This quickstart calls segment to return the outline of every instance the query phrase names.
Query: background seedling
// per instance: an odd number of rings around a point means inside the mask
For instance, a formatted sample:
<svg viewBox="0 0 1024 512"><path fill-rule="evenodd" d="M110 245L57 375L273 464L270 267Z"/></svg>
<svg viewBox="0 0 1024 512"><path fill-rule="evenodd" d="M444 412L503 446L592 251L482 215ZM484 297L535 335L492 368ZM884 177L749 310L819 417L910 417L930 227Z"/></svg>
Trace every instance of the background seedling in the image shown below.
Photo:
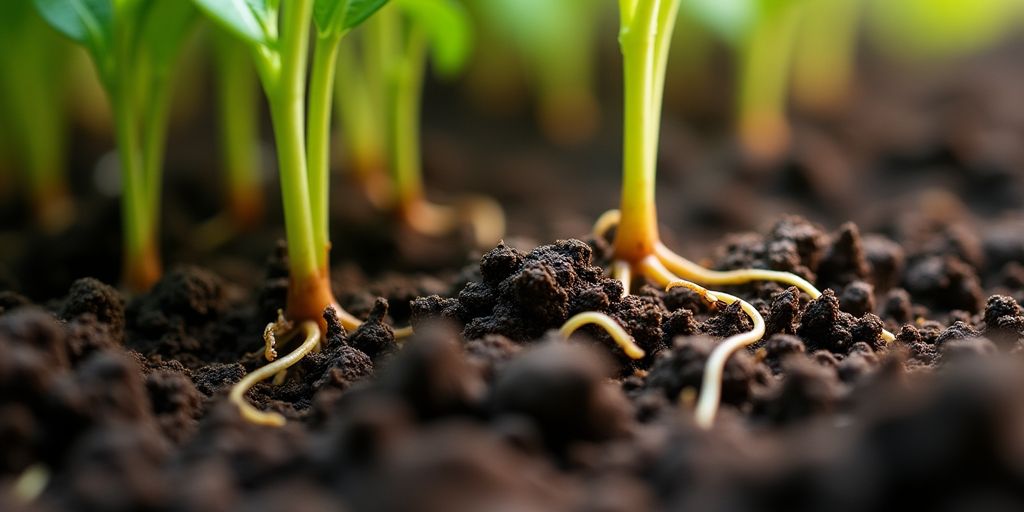
<svg viewBox="0 0 1024 512"><path fill-rule="evenodd" d="M655 182L662 99L669 46L680 0L620 0L621 27L619 41L623 56L624 76L624 109L623 180L620 210L607 212L595 223L595 236L603 238L612 226L617 226L613 246L612 276L622 281L624 293L629 293L633 275L638 274L662 286L686 286L699 292L710 302L738 303L754 322L754 330L726 339L719 347L725 353L709 360L705 375L715 375L714 365L737 349L759 339L763 333L763 318L749 303L730 295L707 290L695 283L710 285L733 285L759 280L769 280L795 286L815 299L821 294L811 283L791 273L757 269L718 271L706 269L674 253L659 241L655 200ZM717 394L697 400L703 407L697 420L708 427L717 405ZM704 386L701 394L715 393L715 386ZM886 331L883 337L890 342L894 337Z"/></svg>
<svg viewBox="0 0 1024 512"><path fill-rule="evenodd" d="M369 188L370 198L380 201L379 185L384 179L373 179L368 176L378 166L381 155L386 154L386 165L390 172L390 192L387 204L404 224L424 234L435 236L452 231L465 219L472 224L477 243L485 247L496 243L504 233L504 214L493 200L481 197L467 197L451 207L427 201L423 185L420 122L421 97L429 50L436 70L442 75L451 75L461 68L470 49L471 38L468 18L459 5L451 0L395 0L370 21L363 35L362 45L363 55L357 60L353 51L343 54L341 68L364 83L339 87L339 101L349 143L358 164L367 166L356 173ZM377 102L376 114L385 113L385 123L368 120L375 115L366 107ZM361 133L368 128L384 129L384 135ZM386 152L373 146L386 143Z"/></svg>
<svg viewBox="0 0 1024 512"><path fill-rule="evenodd" d="M23 178L38 226L49 231L56 231L67 225L73 218L73 202L68 188L66 176L67 135L65 128L67 124L65 81L59 78L67 66L69 47L39 16L32 7L31 0L9 0L0 17L0 44L9 51L0 52L0 68L7 70L0 75L0 116L3 120L4 135L12 144L6 149L19 167L24 171Z"/></svg>
<svg viewBox="0 0 1024 512"><path fill-rule="evenodd" d="M87 49L110 101L114 116L122 185L122 218L124 234L124 283L133 290L147 290L161 275L159 249L159 219L164 152L174 64L192 25L194 14L191 4L177 0L136 0L132 1L86 0L71 2L56 0L33 0L39 13L55 28Z"/></svg>
<svg viewBox="0 0 1024 512"><path fill-rule="evenodd" d="M259 145L259 115L258 80L247 46L220 28L212 33L212 45L215 65L220 144L224 169L226 173L226 189L227 210L233 226L240 231L249 230L256 226L262 218L264 200L262 170Z"/></svg>
<svg viewBox="0 0 1024 512"><path fill-rule="evenodd" d="M537 113L543 133L552 141L563 144L579 143L591 137L597 129L600 119L595 83L597 56L596 35L604 10L593 0L562 0L555 2L544 0L473 0L472 6L484 31L490 33L490 45L506 45L521 62L527 79L537 97ZM500 66L509 66L514 57L498 60ZM495 59L484 53L481 58ZM494 83L489 80L482 83Z"/></svg>
<svg viewBox="0 0 1024 512"><path fill-rule="evenodd" d="M849 99L857 51L858 36L864 0L804 0L804 21L798 30L793 67L793 91L796 102L807 111L822 115L834 114L841 110Z"/></svg>

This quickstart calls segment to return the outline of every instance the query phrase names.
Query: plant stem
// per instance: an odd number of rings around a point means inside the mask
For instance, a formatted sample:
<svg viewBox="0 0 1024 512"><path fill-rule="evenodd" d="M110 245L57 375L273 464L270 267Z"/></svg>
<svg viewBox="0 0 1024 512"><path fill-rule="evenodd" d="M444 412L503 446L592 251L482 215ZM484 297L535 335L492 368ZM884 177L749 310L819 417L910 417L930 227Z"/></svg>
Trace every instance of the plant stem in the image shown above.
<svg viewBox="0 0 1024 512"><path fill-rule="evenodd" d="M263 214L263 195L257 146L258 133L256 89L254 85L255 73L249 58L248 48L223 31L216 31L214 36L217 77L216 81L222 152L227 177L226 184L226 194L231 218L237 228L246 229L254 226Z"/></svg>
<svg viewBox="0 0 1024 512"><path fill-rule="evenodd" d="M379 80L368 68L379 66L377 62L371 63L372 56L368 50L371 46L369 34L365 32L361 42L367 58L360 60L356 53L354 45L339 45L338 71L345 79L336 81L336 94L337 114L340 120L345 147L349 155L348 160L357 179L364 183L372 179L372 175L383 171L386 164L385 147L382 124L378 119L378 113L383 110L377 88L382 87L379 81L373 81L372 77ZM367 22L372 25L376 17Z"/></svg>
<svg viewBox="0 0 1024 512"><path fill-rule="evenodd" d="M392 69L390 84L391 147L392 151L391 163L397 206L400 213L405 212L423 198L422 169L420 138L420 110L423 80L426 62L427 39L425 33L419 27L411 27L404 50Z"/></svg>
<svg viewBox="0 0 1024 512"><path fill-rule="evenodd" d="M341 33L330 32L327 36L317 36L314 51L309 90L309 109L307 131L307 155L308 177L313 227L313 243L316 250L317 264L318 268L326 268L329 239L329 185L330 163L329 158L333 88L339 43L342 37Z"/></svg>
<svg viewBox="0 0 1024 512"><path fill-rule="evenodd" d="M162 199L161 195L163 170L168 124L171 84L170 77L158 75L151 77L147 107L141 121L142 135L142 156L143 176L146 195L145 199L147 220L154 240L159 238L159 222Z"/></svg>
<svg viewBox="0 0 1024 512"><path fill-rule="evenodd" d="M619 37L624 69L624 120L623 183L621 201L621 218L614 243L615 257L635 264L653 252L658 239L655 197L655 182L662 96L669 44L679 0L635 0L633 12L622 12L623 25ZM631 2L623 1L620 6Z"/></svg>
<svg viewBox="0 0 1024 512"><path fill-rule="evenodd" d="M282 20L279 61L275 63L268 60L261 60L261 73L269 101L277 149L289 260L290 281L288 306L290 315L297 320L309 319L309 312L317 308L309 302L323 300L322 293L302 293L307 290L322 287L319 283L326 278L327 268L318 266L318 252L326 251L326 247L315 247L305 145L305 79L312 0L290 0L282 4ZM330 302L319 304L319 311L315 311L312 318L316 318Z"/></svg>
<svg viewBox="0 0 1024 512"><path fill-rule="evenodd" d="M155 226L155 210L149 206L150 195L147 179L143 137L140 133L139 107L140 83L146 79L147 66L134 61L134 27L124 20L132 19L127 10L119 12L125 18L115 21L115 48L118 65L109 67L107 86L114 115L116 138L121 169L122 191L121 195L122 205L121 211L124 235L124 281L127 287L135 291L147 291L160 276L161 270Z"/></svg>
<svg viewBox="0 0 1024 512"><path fill-rule="evenodd" d="M766 160L776 159L786 147L789 141L789 130L785 111L787 87L794 40L799 20L800 9L795 2L787 2L758 16L752 32L744 45L740 74L739 103L739 128L742 141L754 157Z"/></svg>
<svg viewBox="0 0 1024 512"><path fill-rule="evenodd" d="M862 7L858 0L809 0L806 4L806 19L813 19L814 23L802 23L799 32L799 43L796 47L793 82L795 98L803 107L821 114L836 112L848 98L852 78L857 42L857 29Z"/></svg>

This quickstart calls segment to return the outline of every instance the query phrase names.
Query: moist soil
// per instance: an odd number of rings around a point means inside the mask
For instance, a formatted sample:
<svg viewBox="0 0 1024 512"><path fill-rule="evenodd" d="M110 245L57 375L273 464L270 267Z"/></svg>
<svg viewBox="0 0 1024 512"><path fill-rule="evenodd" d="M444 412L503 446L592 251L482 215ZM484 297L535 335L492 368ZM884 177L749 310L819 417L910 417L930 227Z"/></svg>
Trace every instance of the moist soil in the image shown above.
<svg viewBox="0 0 1024 512"><path fill-rule="evenodd" d="M329 314L323 347L292 368L283 384L260 383L247 396L257 406L289 418L283 429L251 425L225 399L230 386L263 364L261 331L284 304L287 258L276 227L231 237L211 252L194 241L195 224L216 213L216 187L202 180L214 174L202 133L179 135L183 150L171 167L164 235L167 261L177 262L150 292L130 298L116 289L118 224L115 200L92 194L75 224L57 235L5 230L0 308L0 510L296 510L419 511L872 510L905 507L950 510L1020 510L1024 505L1024 217L1023 111L1010 47L935 74L927 88L888 67L869 64L862 88L886 94L859 97L850 112L830 122L797 117L794 151L770 167L744 161L722 127L702 120L683 128L684 111L667 116L659 193L665 243L715 269L755 267L795 272L825 289L818 300L772 282L726 288L759 308L768 324L764 340L728 359L723 376L721 408L712 430L697 429L692 413L708 354L722 338L751 329L750 320L737 307L705 303L690 290L641 285L628 296L606 273L610 241L587 236L589 222L616 198L617 129L611 121L590 147L557 150L530 136L529 122L429 116L454 101L441 90L428 94L428 180L440 191L490 191L508 206L511 236L496 247L477 252L461 232L437 241L417 236L372 212L351 186L339 182L334 223L335 286L342 306L368 322L349 333ZM621 322L647 355L631 361L600 330L586 327L566 342L553 331L581 311L603 311ZM25 225L13 200L5 205L5 226ZM78 162L93 161L96 141L74 148ZM417 333L398 343L390 326L410 324ZM45 484L38 495L26 500L31 482ZM881 341L883 328L897 334L895 343Z"/></svg>

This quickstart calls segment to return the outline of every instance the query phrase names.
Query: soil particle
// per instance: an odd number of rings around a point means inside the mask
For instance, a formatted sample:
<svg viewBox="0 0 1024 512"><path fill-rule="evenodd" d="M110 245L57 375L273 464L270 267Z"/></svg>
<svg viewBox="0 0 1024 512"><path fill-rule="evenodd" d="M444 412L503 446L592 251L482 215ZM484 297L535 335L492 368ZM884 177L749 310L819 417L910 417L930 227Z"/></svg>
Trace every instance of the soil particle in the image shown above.
<svg viewBox="0 0 1024 512"><path fill-rule="evenodd" d="M766 327L765 338L769 337L775 334L794 334L796 330L797 319L800 311L800 291L795 287L790 287L772 296L769 314L765 318Z"/></svg>
<svg viewBox="0 0 1024 512"><path fill-rule="evenodd" d="M833 238L817 270L819 286L839 289L851 282L864 279L868 274L870 269L858 228L855 224L848 222L841 226Z"/></svg>
<svg viewBox="0 0 1024 512"><path fill-rule="evenodd" d="M488 335L483 338L467 342L464 348L466 356L470 363L476 365L479 369L483 378L489 383L493 383L495 377L502 367L515 357L522 347L502 335Z"/></svg>
<svg viewBox="0 0 1024 512"><path fill-rule="evenodd" d="M223 282L214 274L196 267L179 267L164 275L148 294L136 298L128 306L129 329L128 346L137 349L145 355L177 359L190 368L201 366L205 359L213 359L222 348L204 342L209 336L210 329L229 308Z"/></svg>
<svg viewBox="0 0 1024 512"><path fill-rule="evenodd" d="M483 257L493 267L487 271L489 281L471 282L462 289L458 299L466 316L462 319L466 324L462 334L468 339L481 338L488 334L501 334L519 342L535 340L548 330L560 327L571 313L579 312L596 305L616 303L621 293L621 285L616 281L602 277L602 269L591 264L592 249L579 240L564 240L552 245L538 247L521 258L512 248L500 246ZM508 270L515 261L519 265L509 274ZM508 274L495 284L495 278Z"/></svg>
<svg viewBox="0 0 1024 512"><path fill-rule="evenodd" d="M783 380L777 391L762 402L755 405L755 413L763 416L775 424L788 424L835 410L841 397L842 387L835 368L818 364L801 355L794 355L786 358L783 364Z"/></svg>
<svg viewBox="0 0 1024 512"><path fill-rule="evenodd" d="M210 398L222 392L226 392L228 388L242 379L246 374L245 368L240 363L213 363L201 367L192 371L192 379L198 391L208 398Z"/></svg>
<svg viewBox="0 0 1024 512"><path fill-rule="evenodd" d="M383 321L388 311L388 303L386 299L378 298L365 321L354 331L349 339L349 344L367 355L375 361L394 352L397 348L393 328Z"/></svg>
<svg viewBox="0 0 1024 512"><path fill-rule="evenodd" d="M820 229L800 217L788 216L777 222L765 236L750 234L727 237L723 251L716 263L716 268L726 269L761 268L792 272L804 278L814 279L813 269L817 267L824 247L825 236ZM777 283L759 282L753 285L757 288L773 290L778 288Z"/></svg>
<svg viewBox="0 0 1024 512"><path fill-rule="evenodd" d="M1019 341L1024 338L1024 311L1013 298L1000 295L992 295L987 301L983 317L985 325L984 335L997 344L1004 347L1013 347L1018 346Z"/></svg>
<svg viewBox="0 0 1024 512"><path fill-rule="evenodd" d="M826 349L839 354L845 353L854 340L851 331L854 321L852 315L840 311L839 300L831 289L826 289L819 298L810 302L803 312L797 333L804 341L810 350Z"/></svg>
<svg viewBox="0 0 1024 512"><path fill-rule="evenodd" d="M633 412L627 400L618 386L606 379L611 374L608 362L595 350L559 341L549 341L525 351L500 370L489 398L490 409L495 416L516 415L529 418L543 434L546 446L556 454L563 454L573 440L600 441L627 434Z"/></svg>
<svg viewBox="0 0 1024 512"><path fill-rule="evenodd" d="M73 283L59 311L59 316L66 321L70 322L87 315L92 315L97 322L108 325L107 333L117 344L123 341L125 322L125 306L124 301L120 294L112 287L92 278L82 278Z"/></svg>
<svg viewBox="0 0 1024 512"><path fill-rule="evenodd" d="M117 423L107 428L93 429L77 444L69 455L68 481L63 486L68 490L64 507L75 510L129 511L134 510L156 510L165 502L172 491L165 483L161 468L169 456L170 448L166 441L149 426Z"/></svg>
<svg viewBox="0 0 1024 512"><path fill-rule="evenodd" d="M909 267L904 280L905 287L912 296L931 307L946 310L960 309L971 312L979 311L983 303L983 294L978 277L972 267L958 258L950 256L929 256L913 262Z"/></svg>
<svg viewBox="0 0 1024 512"><path fill-rule="evenodd" d="M879 235L868 234L862 237L862 244L866 259L870 270L869 274L872 284L880 291L886 291L900 283L906 264L906 257L902 247L894 241Z"/></svg>
<svg viewBox="0 0 1024 512"><path fill-rule="evenodd" d="M176 443L182 442L194 431L197 424L197 420L201 412L202 396L187 376L179 372L160 370L146 374L145 384L149 400L158 425L162 433L170 440Z"/></svg>
<svg viewBox="0 0 1024 512"><path fill-rule="evenodd" d="M573 510L573 502L581 498L572 492L571 482L541 461L526 457L507 445L497 436L471 424L455 422L449 422L426 430L400 443L372 468L367 487L353 497L353 509L371 512L396 512L410 510L429 512L469 512L479 510Z"/></svg>
<svg viewBox="0 0 1024 512"><path fill-rule="evenodd" d="M699 329L701 333L711 336L720 338L724 338L732 336L752 330L753 324L748 315L743 311L739 302L735 302L727 305L725 303L719 302L715 307L719 312L702 323Z"/></svg>
<svg viewBox="0 0 1024 512"><path fill-rule="evenodd" d="M802 340L796 336L785 334L777 334L770 337L764 344L765 360L774 373L779 373L782 369L783 363L790 355L805 354L806 348Z"/></svg>
<svg viewBox="0 0 1024 512"><path fill-rule="evenodd" d="M904 324L910 322L913 317L913 308L909 294L905 289L899 288L893 288L886 295L882 311L882 317L886 320L894 322L898 324Z"/></svg>
<svg viewBox="0 0 1024 512"><path fill-rule="evenodd" d="M861 316L865 314L874 312L875 308L874 288L869 283L862 281L853 281L846 285L843 289L840 296L840 306L842 310L855 316Z"/></svg>
<svg viewBox="0 0 1024 512"><path fill-rule="evenodd" d="M430 328L417 332L404 343L403 350L388 362L383 368L375 386L376 390L400 399L411 407L415 417L422 421L429 421L436 418L457 415L473 415L479 410L485 389L482 378L477 367L469 363L463 354L456 332L449 328L435 325Z"/></svg>
<svg viewBox="0 0 1024 512"><path fill-rule="evenodd" d="M64 330L59 322L49 313L36 307L23 307L0 317L0 343L19 347L31 351L44 359L45 364L54 369L68 369L70 365Z"/></svg>
<svg viewBox="0 0 1024 512"><path fill-rule="evenodd" d="M962 321L957 321L942 331L934 341L935 346L941 347L948 342L955 340L960 340L979 337L981 333L969 325Z"/></svg>
<svg viewBox="0 0 1024 512"><path fill-rule="evenodd" d="M940 363L945 364L995 355L998 351L997 346L987 339L979 337L972 337L968 338L959 338L946 341L941 344L941 352Z"/></svg>

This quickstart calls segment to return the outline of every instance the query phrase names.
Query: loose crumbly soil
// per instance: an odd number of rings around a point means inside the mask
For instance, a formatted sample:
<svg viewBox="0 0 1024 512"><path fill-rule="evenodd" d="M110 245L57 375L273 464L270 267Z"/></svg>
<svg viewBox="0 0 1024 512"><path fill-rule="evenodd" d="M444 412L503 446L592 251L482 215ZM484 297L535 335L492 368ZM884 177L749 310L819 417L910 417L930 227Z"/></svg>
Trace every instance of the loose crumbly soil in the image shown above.
<svg viewBox="0 0 1024 512"><path fill-rule="evenodd" d="M971 80L944 85L908 106L899 94L863 99L848 119L822 125L799 124L795 152L773 172L738 164L735 152L708 149L668 121L661 196L667 244L718 269L756 267L795 272L826 289L817 300L775 283L728 287L760 309L768 325L764 340L730 358L723 374L721 410L711 431L698 430L691 415L708 355L721 339L752 327L736 306L707 305L687 289L661 290L643 283L623 299L619 282L607 278L608 240L586 238L586 220L616 183L614 172L596 173L587 190L540 187L554 179L543 172L558 164L525 151L522 161L495 165L525 173L497 173L492 187L510 205L512 239L478 255L460 235L402 255L386 247L409 246L392 236L336 250L335 284L342 305L368 322L349 333L327 314L328 333L320 350L293 367L283 385L258 384L247 399L290 420L280 429L248 425L226 399L229 387L263 363L260 332L284 302L286 257L272 230L233 240L213 259L183 245L170 260L204 263L173 266L150 292L130 299L108 284L116 280L116 229L116 210L100 199L79 224L58 236L13 238L20 259L0 282L0 510L301 510L416 511L872 510L909 505L917 509L1016 510L1024 507L1024 268L1023 155L983 134L1021 133L1024 115L995 107L1005 81L984 60ZM648 355L631 361L599 329L585 328L567 342L552 331L581 311L602 311L619 320ZM454 169L488 150L469 141L451 150L443 121L428 158ZM19 489L42 468L47 476L42 494L28 502ZM184 215L170 216L168 246L188 239ZM417 334L399 344L390 326L412 323ZM724 162L722 176L693 181L702 168ZM693 225L728 236L706 245ZM577 209L563 190L576 190L588 205ZM353 207L346 201L334 222L344 226ZM808 215L773 215L752 223L750 216L782 210ZM563 230L582 237L541 244ZM559 219L539 227L528 226L537 215ZM714 189L721 203L694 199ZM897 333L895 343L882 342L882 329ZM958 195L926 189L943 184Z"/></svg>

